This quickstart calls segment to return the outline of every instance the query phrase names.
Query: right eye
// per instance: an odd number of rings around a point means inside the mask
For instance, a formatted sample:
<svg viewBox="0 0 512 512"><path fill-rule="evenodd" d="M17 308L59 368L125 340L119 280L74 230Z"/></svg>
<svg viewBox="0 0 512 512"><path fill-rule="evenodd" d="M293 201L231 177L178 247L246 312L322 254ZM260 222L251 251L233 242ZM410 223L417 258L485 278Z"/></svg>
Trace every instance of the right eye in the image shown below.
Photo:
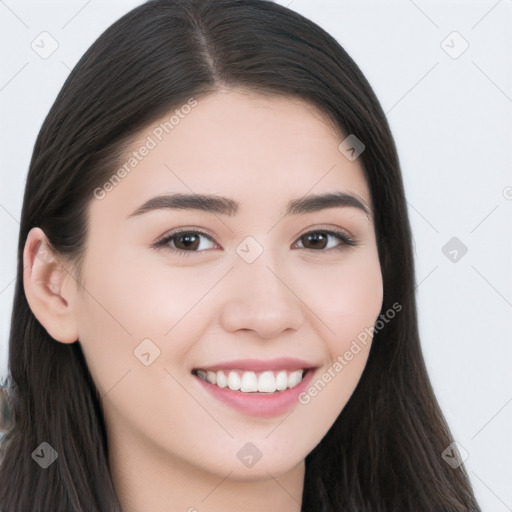
<svg viewBox="0 0 512 512"><path fill-rule="evenodd" d="M153 247L166 249L181 256L188 256L192 253L197 252L204 252L204 250L197 250L199 245L201 247L200 237L204 237L212 242L213 242L211 235L200 231L184 230L179 231L168 234L156 241L153 245Z"/></svg>

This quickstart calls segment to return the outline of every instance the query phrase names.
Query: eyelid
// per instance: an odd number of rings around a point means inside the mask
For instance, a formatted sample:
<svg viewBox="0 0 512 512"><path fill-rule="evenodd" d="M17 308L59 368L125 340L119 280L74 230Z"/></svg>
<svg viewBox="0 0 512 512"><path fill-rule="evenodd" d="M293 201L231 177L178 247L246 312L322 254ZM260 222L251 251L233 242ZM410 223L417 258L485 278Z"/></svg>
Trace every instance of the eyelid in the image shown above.
<svg viewBox="0 0 512 512"><path fill-rule="evenodd" d="M202 235L208 238L215 243L215 236L209 231L207 229L194 227L185 227L183 228L177 228L166 233L160 237L154 242L150 246L154 248L158 248L162 246L167 242L169 238L178 235L182 233L194 233ZM183 252L205 252L203 251L182 251ZM180 251L179 249L174 249L174 251Z"/></svg>
<svg viewBox="0 0 512 512"><path fill-rule="evenodd" d="M340 227L334 227L311 226L303 231L295 238L294 246L298 243L302 237L311 233L323 232L330 236L337 238L341 243L334 248L317 250L304 248L307 250L320 253L329 253L345 247L354 247L360 244L358 239L345 229ZM182 227L168 232L158 238L155 242L151 244L151 247L157 249L164 248L172 237L184 233L193 233L204 236L214 243L218 245L213 234L206 229L193 227ZM196 251L185 251L180 249L168 248L169 251L179 254L184 254L201 253L208 252L208 250Z"/></svg>
<svg viewBox="0 0 512 512"><path fill-rule="evenodd" d="M301 234L297 237L299 238L307 234L312 232L323 231L334 234L339 233L344 235L349 239L356 241L356 237L349 231L345 228L339 226L325 225L313 225L307 228L303 232L301 229Z"/></svg>

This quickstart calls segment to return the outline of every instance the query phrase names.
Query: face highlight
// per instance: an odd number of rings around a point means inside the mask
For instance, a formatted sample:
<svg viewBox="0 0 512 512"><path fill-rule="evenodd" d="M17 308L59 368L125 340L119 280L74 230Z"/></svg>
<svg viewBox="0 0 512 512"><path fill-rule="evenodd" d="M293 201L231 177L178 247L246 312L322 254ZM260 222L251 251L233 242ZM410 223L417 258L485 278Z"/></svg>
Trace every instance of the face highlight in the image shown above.
<svg viewBox="0 0 512 512"><path fill-rule="evenodd" d="M102 397L111 449L117 464L145 459L164 467L237 480L258 480L299 470L307 454L321 441L349 399L363 372L371 343L367 344L308 401L299 401L298 392L306 393L350 347L357 335L375 323L382 307L382 282L368 186L358 159L350 161L337 149L342 139L319 112L297 100L231 91L198 98L196 106L159 140L153 131L160 121L140 133L130 151L140 148L151 137L155 144L126 176L100 199L91 197L87 247L82 268L84 290L77 293L73 302L80 342L90 371Z"/></svg>

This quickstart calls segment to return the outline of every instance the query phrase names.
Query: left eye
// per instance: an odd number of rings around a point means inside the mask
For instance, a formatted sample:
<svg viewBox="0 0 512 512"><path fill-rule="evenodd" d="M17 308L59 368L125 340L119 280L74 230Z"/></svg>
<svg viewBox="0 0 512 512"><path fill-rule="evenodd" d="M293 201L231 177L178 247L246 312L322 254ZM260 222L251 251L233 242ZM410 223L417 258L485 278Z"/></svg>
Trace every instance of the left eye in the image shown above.
<svg viewBox="0 0 512 512"><path fill-rule="evenodd" d="M314 246L320 242L320 248L324 252L328 252L331 250L338 250L343 248L343 246L356 246L355 242L349 237L345 234L340 232L335 231L321 230L313 231L306 233L298 239L302 241L303 239L307 240L307 244L313 243L313 250L316 250ZM332 247L326 248L323 243L330 238L328 237L337 239L340 243ZM312 249L308 247L304 247L307 249Z"/></svg>
<svg viewBox="0 0 512 512"><path fill-rule="evenodd" d="M152 247L159 248L165 248L180 255L189 255L195 252L204 252L204 250L197 250L201 247L200 238L203 237L213 243L212 237L204 232L196 231L182 231L169 234L154 243ZM303 234L298 240L303 244L314 246L312 247L298 247L319 252L329 252L333 250L339 250L344 248L344 246L355 246L356 244L352 239L345 234L341 232L325 230L318 230ZM333 239L337 239L339 243L327 248L329 238Z"/></svg>

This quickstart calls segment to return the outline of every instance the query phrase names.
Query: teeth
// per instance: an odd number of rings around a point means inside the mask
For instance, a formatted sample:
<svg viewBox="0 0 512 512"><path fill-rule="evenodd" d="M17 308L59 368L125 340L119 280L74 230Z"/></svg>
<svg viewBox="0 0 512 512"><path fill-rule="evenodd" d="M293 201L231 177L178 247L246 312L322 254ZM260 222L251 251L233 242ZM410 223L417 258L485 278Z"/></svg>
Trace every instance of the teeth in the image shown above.
<svg viewBox="0 0 512 512"><path fill-rule="evenodd" d="M227 371L220 370L216 372L212 371L196 370L197 375L205 381L223 388L227 387L234 391L239 391L247 393L255 392L266 393L273 393L277 391L282 391L294 387L302 381L304 370L300 369L290 372L283 370L277 372L269 371L264 371L258 375L253 371L240 372L235 370Z"/></svg>
<svg viewBox="0 0 512 512"><path fill-rule="evenodd" d="M275 379L274 372L270 371L265 371L260 375L258 379L257 390L261 392L269 392L271 393L276 391L276 384Z"/></svg>
<svg viewBox="0 0 512 512"><path fill-rule="evenodd" d="M293 387L297 385L302 379L302 371L298 370L300 371L295 371L291 373L288 379L288 385L289 387Z"/></svg>
<svg viewBox="0 0 512 512"><path fill-rule="evenodd" d="M288 386L288 377L287 372L283 370L278 373L276 378L275 381L275 385L276 389L280 391L285 390Z"/></svg>
<svg viewBox="0 0 512 512"><path fill-rule="evenodd" d="M240 390L243 392L254 392L258 391L258 379L255 373L251 371L247 372L244 372L241 379L241 383Z"/></svg>
<svg viewBox="0 0 512 512"><path fill-rule="evenodd" d="M227 379L224 373L222 372L217 372L216 374L213 372L216 377L216 382L213 381L213 379L209 379L207 373L205 381L206 380L211 383L223 388L227 387Z"/></svg>
<svg viewBox="0 0 512 512"><path fill-rule="evenodd" d="M231 390L235 391L240 390L241 385L241 381L240 377L237 372L233 371L230 371L228 379L228 386Z"/></svg>

